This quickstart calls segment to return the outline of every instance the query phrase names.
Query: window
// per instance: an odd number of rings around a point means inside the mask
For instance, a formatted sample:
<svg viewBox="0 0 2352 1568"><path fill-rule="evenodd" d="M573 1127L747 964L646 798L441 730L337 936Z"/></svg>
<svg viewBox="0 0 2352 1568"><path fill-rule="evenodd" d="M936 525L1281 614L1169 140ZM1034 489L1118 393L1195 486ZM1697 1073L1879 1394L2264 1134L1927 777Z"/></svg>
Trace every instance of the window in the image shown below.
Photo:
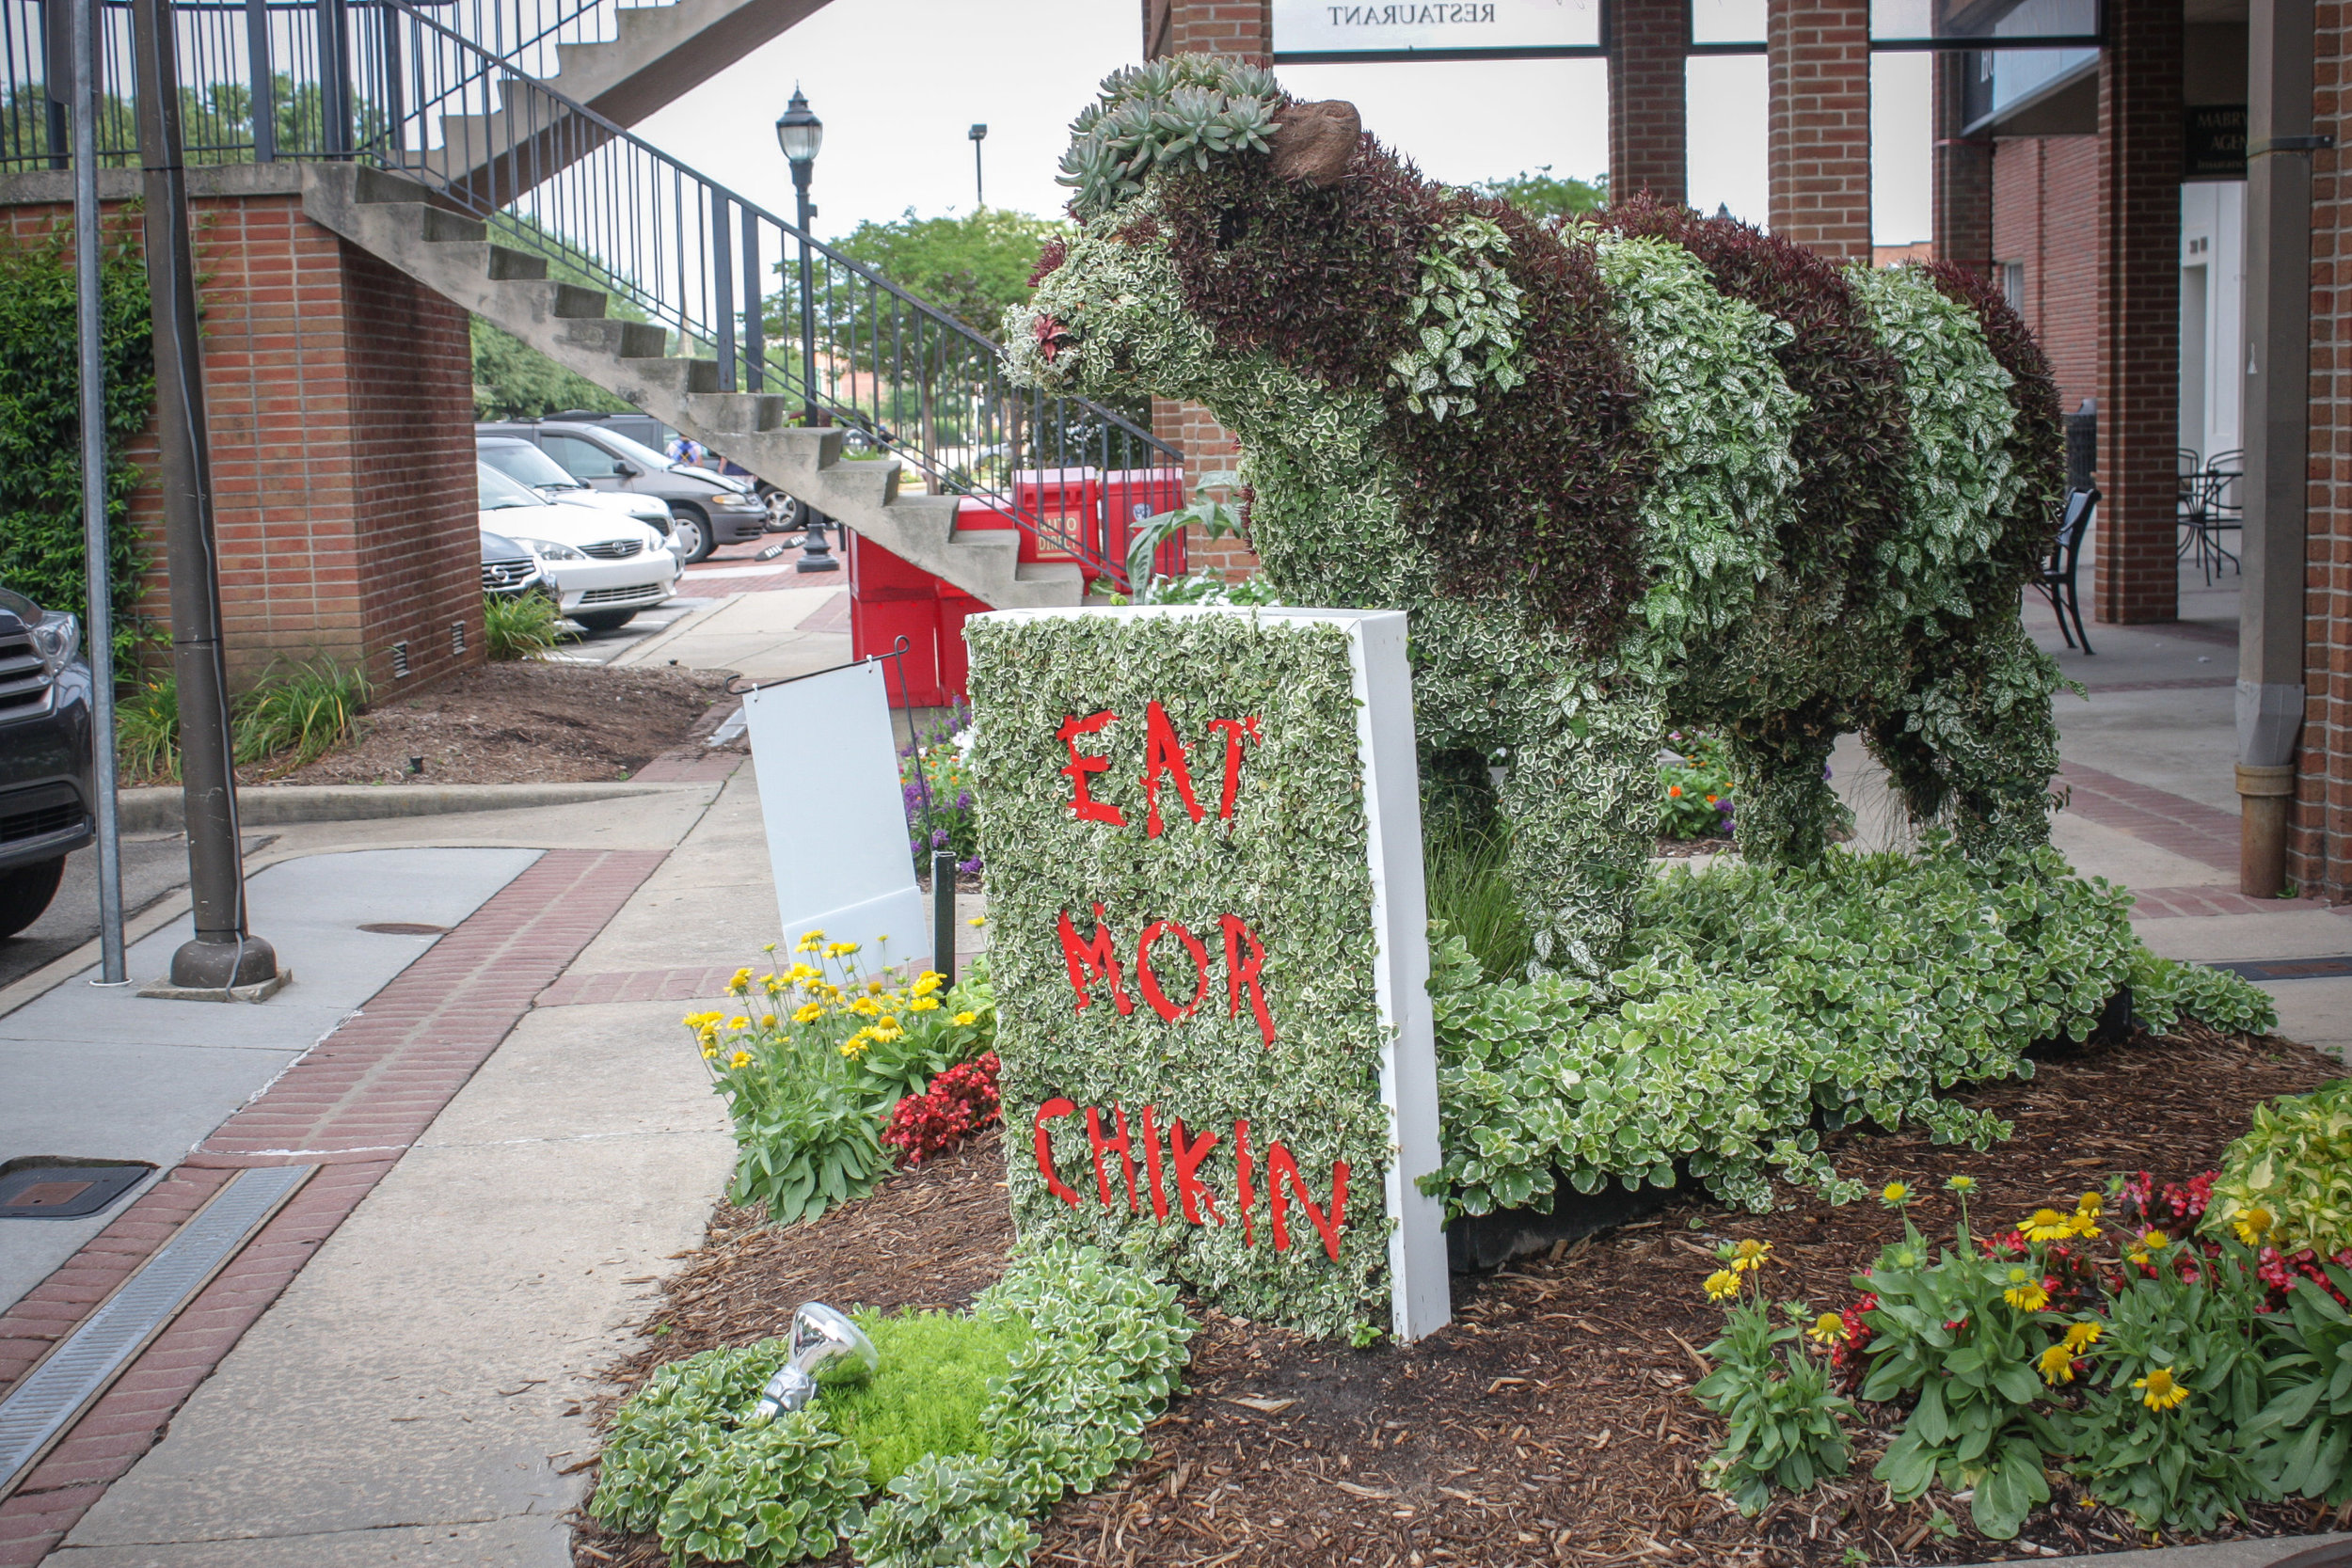
<svg viewBox="0 0 2352 1568"><path fill-rule="evenodd" d="M2025 264L2021 261L2010 261L1999 264L1999 279L2004 299L2011 309L2023 315L2026 309L2026 293Z"/></svg>
<svg viewBox="0 0 2352 1568"><path fill-rule="evenodd" d="M575 436L548 434L540 437L541 448L559 466L575 478L583 482L612 478L617 473L617 461L614 456L596 444Z"/></svg>

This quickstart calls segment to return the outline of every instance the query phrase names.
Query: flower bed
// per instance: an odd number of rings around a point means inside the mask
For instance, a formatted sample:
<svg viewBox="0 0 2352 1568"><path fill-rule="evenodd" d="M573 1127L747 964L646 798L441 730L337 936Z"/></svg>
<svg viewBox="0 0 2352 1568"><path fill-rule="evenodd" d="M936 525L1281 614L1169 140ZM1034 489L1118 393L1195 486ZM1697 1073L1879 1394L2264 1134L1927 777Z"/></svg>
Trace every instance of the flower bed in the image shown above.
<svg viewBox="0 0 2352 1568"><path fill-rule="evenodd" d="M1900 1235L1900 1219L1871 1203L1833 1206L1813 1191L1763 1217L1731 1212L1686 1193L1656 1218L1491 1275L1455 1278L1456 1325L1419 1347L1356 1350L1211 1314L1193 1343L1187 1390L1150 1432L1152 1455L1043 1520L1036 1562L1193 1564L1279 1560L1291 1568L1340 1568L1353 1560L1506 1564L1655 1558L1653 1541L1690 1560L1727 1564L1965 1563L2024 1551L1976 1535L1965 1506L1940 1492L1894 1505L1867 1476L1900 1426L1898 1418L1854 1431L1852 1472L1747 1519L1697 1479L1724 1430L1689 1394L1722 1316L1693 1287L1722 1242L1770 1241L1779 1260L1773 1292L1844 1302L1851 1275ZM992 1132L806 1226L768 1229L741 1211L722 1211L707 1248L669 1282L628 1386L656 1365L713 1345L747 1343L782 1331L794 1303L813 1297L885 1308L961 1307L995 1275L1009 1245L1000 1143ZM2178 1035L2048 1058L2033 1077L1955 1088L1969 1109L2012 1122L2017 1134L1992 1158L1959 1157L1979 1179L1978 1212L2010 1218L2117 1173L2150 1168L2184 1175L2214 1165L2259 1101L2323 1083L2337 1067L2296 1046L2251 1043L2185 1025ZM1958 1217L1932 1179L1954 1168L1955 1152L1920 1128L1886 1136L1851 1130L1824 1134L1822 1150L1874 1192L1899 1178L1930 1192L1914 1209L1924 1229ZM2145 1543L2127 1518L2066 1489L2026 1520L2023 1540L2072 1553ZM666 1560L656 1540L590 1528L580 1534L579 1568L650 1568ZM2262 1503L2219 1533L2283 1534L2319 1528L2306 1507Z"/></svg>

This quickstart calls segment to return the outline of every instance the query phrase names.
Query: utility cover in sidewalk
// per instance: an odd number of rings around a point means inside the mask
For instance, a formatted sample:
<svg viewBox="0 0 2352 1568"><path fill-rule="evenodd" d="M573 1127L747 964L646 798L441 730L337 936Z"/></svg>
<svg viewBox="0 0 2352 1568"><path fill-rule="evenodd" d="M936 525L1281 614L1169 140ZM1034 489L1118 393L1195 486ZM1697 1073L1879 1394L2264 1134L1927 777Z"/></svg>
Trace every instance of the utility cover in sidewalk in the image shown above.
<svg viewBox="0 0 2352 1568"><path fill-rule="evenodd" d="M2256 982L2313 978L2332 978L2352 976L2352 957L2321 957L2265 960L2234 960L2211 962L2207 967L2231 972Z"/></svg>
<svg viewBox="0 0 2352 1568"><path fill-rule="evenodd" d="M0 1218L65 1219L85 1217L101 1212L156 1167L145 1162L78 1159L50 1156L24 1156L0 1164Z"/></svg>
<svg viewBox="0 0 2352 1568"><path fill-rule="evenodd" d="M417 922L378 922L359 925L358 930L376 934L422 936L445 934L448 927L437 925Z"/></svg>
<svg viewBox="0 0 2352 1568"><path fill-rule="evenodd" d="M0 1497L5 1497L133 1360L319 1167L308 1164L242 1169L107 1299L0 1399Z"/></svg>

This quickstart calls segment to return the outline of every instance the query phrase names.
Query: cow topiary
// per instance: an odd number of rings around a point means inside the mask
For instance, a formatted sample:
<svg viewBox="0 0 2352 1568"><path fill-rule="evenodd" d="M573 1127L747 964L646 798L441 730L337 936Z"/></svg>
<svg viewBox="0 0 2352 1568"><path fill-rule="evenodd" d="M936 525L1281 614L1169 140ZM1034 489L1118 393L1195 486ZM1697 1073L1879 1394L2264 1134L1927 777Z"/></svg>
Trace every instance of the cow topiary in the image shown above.
<svg viewBox="0 0 2352 1568"><path fill-rule="evenodd" d="M1747 226L1637 198L1590 222L1542 227L1502 201L1431 182L1359 129L1348 104L1295 103L1267 72L1210 56L1183 56L1115 73L1077 122L1064 166L1078 230L1042 258L1032 302L1007 316L1008 356L1025 383L1090 396L1151 394L1203 404L1240 441L1247 527L1267 577L1288 603L1411 610L1418 725L1433 769L1497 779L1516 890L1543 963L1590 972L1608 967L1656 823L1654 752L1669 724L1715 728L1730 737L1744 854L1791 863L1817 859L1840 815L1825 765L1839 734L1860 730L1916 823L1944 825L1979 857L2046 841L2056 667L2021 630L2019 594L2054 525L2062 479L2058 404L2046 363L2014 313L1970 275L1947 266L1842 267Z"/></svg>

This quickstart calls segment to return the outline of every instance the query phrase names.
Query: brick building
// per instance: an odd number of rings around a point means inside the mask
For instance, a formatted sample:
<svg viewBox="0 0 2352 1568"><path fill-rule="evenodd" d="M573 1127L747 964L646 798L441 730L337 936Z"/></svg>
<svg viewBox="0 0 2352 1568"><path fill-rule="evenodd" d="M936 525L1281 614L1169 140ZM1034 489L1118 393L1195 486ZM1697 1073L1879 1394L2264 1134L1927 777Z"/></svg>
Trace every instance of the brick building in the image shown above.
<svg viewBox="0 0 2352 1568"><path fill-rule="evenodd" d="M299 164L207 166L189 171L226 649L232 685L247 686L274 661L326 660L361 671L382 695L481 660L484 651L468 319L464 310L316 224L303 213ZM72 226L69 174L0 174L0 207L13 237L28 241ZM152 430L129 453L149 476L133 501L132 521L149 536L151 562L141 607L162 623L167 609ZM105 171L101 195L110 218L138 190L136 171Z"/></svg>

